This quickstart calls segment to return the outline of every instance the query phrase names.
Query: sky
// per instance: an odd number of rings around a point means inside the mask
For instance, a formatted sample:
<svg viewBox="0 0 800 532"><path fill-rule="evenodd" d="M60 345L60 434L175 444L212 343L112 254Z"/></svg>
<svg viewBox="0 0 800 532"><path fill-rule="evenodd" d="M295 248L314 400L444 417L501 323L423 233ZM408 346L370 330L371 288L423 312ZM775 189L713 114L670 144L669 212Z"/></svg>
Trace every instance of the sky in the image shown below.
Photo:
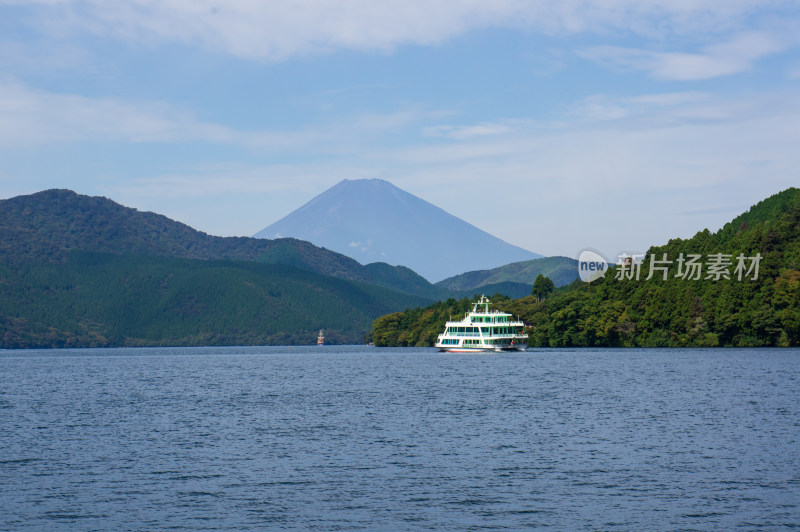
<svg viewBox="0 0 800 532"><path fill-rule="evenodd" d="M582 249L594 248L612 259L620 252L639 252L706 228L714 231L757 202L790 186L800 186L800 1L740 0L335 0L0 0L0 195L2 199L52 188L66 188L167 216L216 236L251 236L343 179L382 178L511 243L544 255L577 256Z"/></svg>

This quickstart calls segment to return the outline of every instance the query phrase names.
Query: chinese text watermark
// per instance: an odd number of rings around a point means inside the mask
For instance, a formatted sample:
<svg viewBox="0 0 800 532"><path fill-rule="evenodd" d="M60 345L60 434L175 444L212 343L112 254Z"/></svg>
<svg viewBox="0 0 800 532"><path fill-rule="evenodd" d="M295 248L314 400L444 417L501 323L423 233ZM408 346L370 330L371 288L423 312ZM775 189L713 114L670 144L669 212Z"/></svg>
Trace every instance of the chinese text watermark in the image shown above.
<svg viewBox="0 0 800 532"><path fill-rule="evenodd" d="M757 280L759 273L759 266L762 258L759 252L754 256L745 256L743 252L734 258L732 254L714 253L704 255L698 254L688 254L680 253L675 260L668 259L668 253L662 253L660 258L650 254L648 261L644 261L646 265L641 264L645 254L633 254L621 253L618 257L615 274L615 280L640 280L644 269L647 273L645 280L649 280L654 277L659 276L666 281L670 275L670 268L675 265L675 272L671 277L686 280L705 280L718 281L722 279L730 280L734 277L737 281L748 280Z"/></svg>

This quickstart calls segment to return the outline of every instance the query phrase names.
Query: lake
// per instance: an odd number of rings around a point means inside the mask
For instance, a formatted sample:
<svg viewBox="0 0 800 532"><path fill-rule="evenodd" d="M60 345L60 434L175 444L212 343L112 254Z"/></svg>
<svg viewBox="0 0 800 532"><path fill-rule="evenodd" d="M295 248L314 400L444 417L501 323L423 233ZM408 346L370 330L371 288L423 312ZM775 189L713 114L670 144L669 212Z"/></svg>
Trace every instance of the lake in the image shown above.
<svg viewBox="0 0 800 532"><path fill-rule="evenodd" d="M429 349L384 349L355 346L308 347L127 349L0 351L0 530L168 529L445 530L550 528L554 529L657 530L783 529L800 527L800 349L534 349L522 354L448 355Z"/></svg>

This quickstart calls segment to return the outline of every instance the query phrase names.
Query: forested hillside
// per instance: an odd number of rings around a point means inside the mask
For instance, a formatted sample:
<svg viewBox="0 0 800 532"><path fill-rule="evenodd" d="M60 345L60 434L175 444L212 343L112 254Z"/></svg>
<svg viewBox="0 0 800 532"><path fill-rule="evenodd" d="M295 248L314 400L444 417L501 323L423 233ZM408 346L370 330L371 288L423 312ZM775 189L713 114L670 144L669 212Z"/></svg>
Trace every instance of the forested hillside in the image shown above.
<svg viewBox="0 0 800 532"><path fill-rule="evenodd" d="M425 304L425 300L371 285L324 276L290 266L239 261L183 259L135 255L119 255L72 251L60 263L32 262L11 266L0 263L0 348L58 347L151 346L313 344L320 329L325 329L327 341L333 343L362 343L372 319L394 309Z"/></svg>
<svg viewBox="0 0 800 532"><path fill-rule="evenodd" d="M364 266L353 259L307 242L288 238L272 240L256 238L211 236L163 216L122 206L106 198L85 196L68 190L48 190L34 194L0 201L0 260L6 262L60 262L65 260L69 251L74 250L196 259L231 259L290 265L325 275L375 284L406 293L431 298L438 297L443 291L407 268L380 264Z"/></svg>
<svg viewBox="0 0 800 532"><path fill-rule="evenodd" d="M364 266L345 256L293 239L222 238L210 236L160 215L123 207L108 199L83 196L64 190L52 190L0 201L0 348L156 345L229 345L313 343L320 328L325 329L329 343L361 343L374 318L392 310L429 303L433 298L408 294L437 294L441 291L407 268L379 264Z"/></svg>
<svg viewBox="0 0 800 532"><path fill-rule="evenodd" d="M473 271L454 276L436 283L436 286L453 290L479 290L484 287L493 287L505 283L519 283L527 286L527 292L523 295L529 295L531 286L538 275L543 275L550 278L556 286L562 286L570 283L578 278L577 271L577 260L569 258L555 256L557 257L546 257L508 264L494 269ZM488 288L487 293L495 293Z"/></svg>
<svg viewBox="0 0 800 532"><path fill-rule="evenodd" d="M519 315L529 326L529 346L800 346L800 190L791 188L762 201L715 233L705 230L686 240L674 239L663 245L650 248L637 269L630 263L612 269L601 279L588 284L577 282L566 289L559 290L541 303L533 297L498 301L498 308ZM432 345L431 331L444 324L440 306L435 306L381 317L373 323L373 337L383 345L402 345L405 340L421 345Z"/></svg>

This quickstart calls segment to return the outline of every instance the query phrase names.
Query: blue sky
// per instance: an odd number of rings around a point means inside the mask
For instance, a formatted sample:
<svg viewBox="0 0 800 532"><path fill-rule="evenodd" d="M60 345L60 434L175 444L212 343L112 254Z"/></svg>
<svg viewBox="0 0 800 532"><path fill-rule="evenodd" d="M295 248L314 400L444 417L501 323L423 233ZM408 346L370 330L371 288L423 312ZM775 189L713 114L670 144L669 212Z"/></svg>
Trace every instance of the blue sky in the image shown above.
<svg viewBox="0 0 800 532"><path fill-rule="evenodd" d="M754 203L800 181L800 1L739 0L496 0L403 0L225 0L24 0L0 0L0 199L56 187L107 197L129 206L161 213L214 235L252 235L343 179L382 178L509 242L542 254L575 256L587 246L613 257L620 251L643 251L674 236L687 237L704 228L715 230Z"/></svg>

